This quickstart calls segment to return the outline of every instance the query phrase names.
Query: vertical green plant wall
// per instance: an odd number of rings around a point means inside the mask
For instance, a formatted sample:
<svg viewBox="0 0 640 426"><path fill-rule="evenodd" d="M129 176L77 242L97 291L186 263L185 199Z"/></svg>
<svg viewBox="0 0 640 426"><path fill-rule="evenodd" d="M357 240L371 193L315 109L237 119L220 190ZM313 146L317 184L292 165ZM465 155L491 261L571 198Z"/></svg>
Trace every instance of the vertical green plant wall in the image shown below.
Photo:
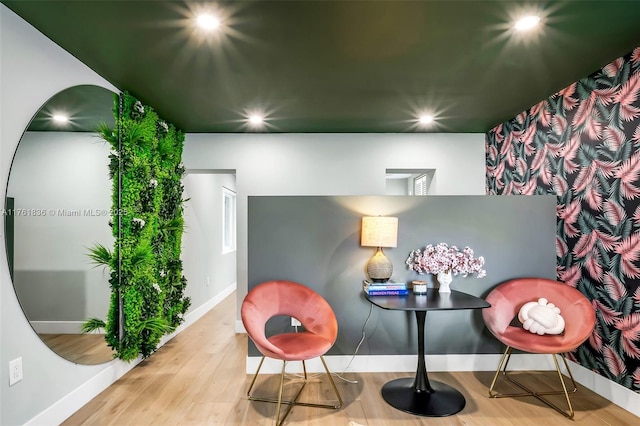
<svg viewBox="0 0 640 426"><path fill-rule="evenodd" d="M106 339L118 358L129 361L140 356L147 357L155 351L163 335L174 330L182 321L191 301L184 294L186 283L180 258L183 227L183 191L182 178L185 170L181 162L184 134L159 118L152 108L143 104L127 92L115 97L116 129L101 129L102 136L111 144L110 172L113 182L113 212L111 224L116 241L113 253L101 246L95 247L90 255L99 263L107 264L111 270L110 283L112 292L108 317L105 325Z"/></svg>

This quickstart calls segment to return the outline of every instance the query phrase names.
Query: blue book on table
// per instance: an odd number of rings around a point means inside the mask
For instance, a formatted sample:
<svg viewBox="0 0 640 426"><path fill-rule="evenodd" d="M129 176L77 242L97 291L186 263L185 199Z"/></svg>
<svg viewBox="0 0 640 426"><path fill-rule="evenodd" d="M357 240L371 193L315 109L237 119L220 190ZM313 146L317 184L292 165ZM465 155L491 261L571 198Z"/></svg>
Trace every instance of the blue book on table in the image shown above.
<svg viewBox="0 0 640 426"><path fill-rule="evenodd" d="M385 290L407 290L407 284L404 282L397 282L393 281L383 282L371 282L367 280L363 280L363 288L367 291L376 290L374 291Z"/></svg>
<svg viewBox="0 0 640 426"><path fill-rule="evenodd" d="M403 296L408 295L409 291L408 289L386 290L379 290L365 289L365 292L370 296Z"/></svg>

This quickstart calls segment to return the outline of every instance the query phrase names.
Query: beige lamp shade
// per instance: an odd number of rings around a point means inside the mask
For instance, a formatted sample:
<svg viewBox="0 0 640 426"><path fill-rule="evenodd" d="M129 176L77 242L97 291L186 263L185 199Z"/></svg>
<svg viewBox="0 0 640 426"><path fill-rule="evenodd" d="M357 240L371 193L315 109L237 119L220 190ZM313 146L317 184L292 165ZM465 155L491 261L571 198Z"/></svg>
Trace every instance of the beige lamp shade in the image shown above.
<svg viewBox="0 0 640 426"><path fill-rule="evenodd" d="M361 246L374 247L397 247L397 236L398 218L394 217L388 217L377 216L373 217L363 217L362 220Z"/></svg>
<svg viewBox="0 0 640 426"><path fill-rule="evenodd" d="M395 217L379 217L362 217L361 246L373 247L377 248L376 252L367 265L367 273L372 281L377 282L386 282L391 277L393 270L393 266L390 260L386 257L382 251L382 247L397 247L397 231L398 219Z"/></svg>

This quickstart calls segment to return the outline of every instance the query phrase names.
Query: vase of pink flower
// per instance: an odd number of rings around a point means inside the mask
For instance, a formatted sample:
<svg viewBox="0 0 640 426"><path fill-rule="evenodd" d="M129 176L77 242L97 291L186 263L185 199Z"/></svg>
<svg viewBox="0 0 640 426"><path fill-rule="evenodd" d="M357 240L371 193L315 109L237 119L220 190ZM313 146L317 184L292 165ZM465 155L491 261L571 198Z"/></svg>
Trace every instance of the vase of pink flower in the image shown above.
<svg viewBox="0 0 640 426"><path fill-rule="evenodd" d="M483 256L475 257L473 250L468 246L461 250L454 246L450 246L446 243L440 243L436 245L428 245L423 249L413 250L405 262L408 268L416 272L421 275L426 274L433 274L437 276L439 284L439 292L450 292L449 286L454 276L460 275L466 277L471 274L475 274L477 278L482 278L487 275L484 268L485 260Z"/></svg>

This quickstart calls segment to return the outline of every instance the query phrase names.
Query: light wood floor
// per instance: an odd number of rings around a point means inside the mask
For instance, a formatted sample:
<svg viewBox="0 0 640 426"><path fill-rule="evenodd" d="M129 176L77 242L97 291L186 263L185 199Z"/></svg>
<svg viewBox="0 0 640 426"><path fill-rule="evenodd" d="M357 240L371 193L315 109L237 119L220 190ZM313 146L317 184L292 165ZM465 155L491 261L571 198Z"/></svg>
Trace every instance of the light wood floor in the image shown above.
<svg viewBox="0 0 640 426"><path fill-rule="evenodd" d="M114 358L114 352L107 344L103 334L39 334L40 339L60 356L70 361L81 364L92 365L106 363Z"/></svg>
<svg viewBox="0 0 640 426"><path fill-rule="evenodd" d="M235 310L235 294L233 294L197 322L177 336L70 417L63 425L272 425L275 412L275 404L248 401L245 393L252 375L245 375L245 360L247 348L247 336L234 334ZM344 401L343 409L335 410L301 407L294 407L286 424L312 426L341 425L347 426L430 425L476 425L497 426L506 425L531 426L572 424L621 426L640 424L639 418L583 387L572 398L576 412L574 421L569 420L532 398L510 399L488 399L487 390L493 376L492 372L464 372L444 373L432 372L429 379L447 383L462 391L467 401L465 408L457 415L441 418L429 418L410 415L392 408L381 398L380 389L390 379L412 376L407 373L346 373L343 377L357 381L357 385L335 378ZM302 397L329 397L332 393L326 381L320 376L307 385ZM278 376L260 375L255 392L275 393L278 383ZM550 372L535 374L530 384L541 386L554 378Z"/></svg>

